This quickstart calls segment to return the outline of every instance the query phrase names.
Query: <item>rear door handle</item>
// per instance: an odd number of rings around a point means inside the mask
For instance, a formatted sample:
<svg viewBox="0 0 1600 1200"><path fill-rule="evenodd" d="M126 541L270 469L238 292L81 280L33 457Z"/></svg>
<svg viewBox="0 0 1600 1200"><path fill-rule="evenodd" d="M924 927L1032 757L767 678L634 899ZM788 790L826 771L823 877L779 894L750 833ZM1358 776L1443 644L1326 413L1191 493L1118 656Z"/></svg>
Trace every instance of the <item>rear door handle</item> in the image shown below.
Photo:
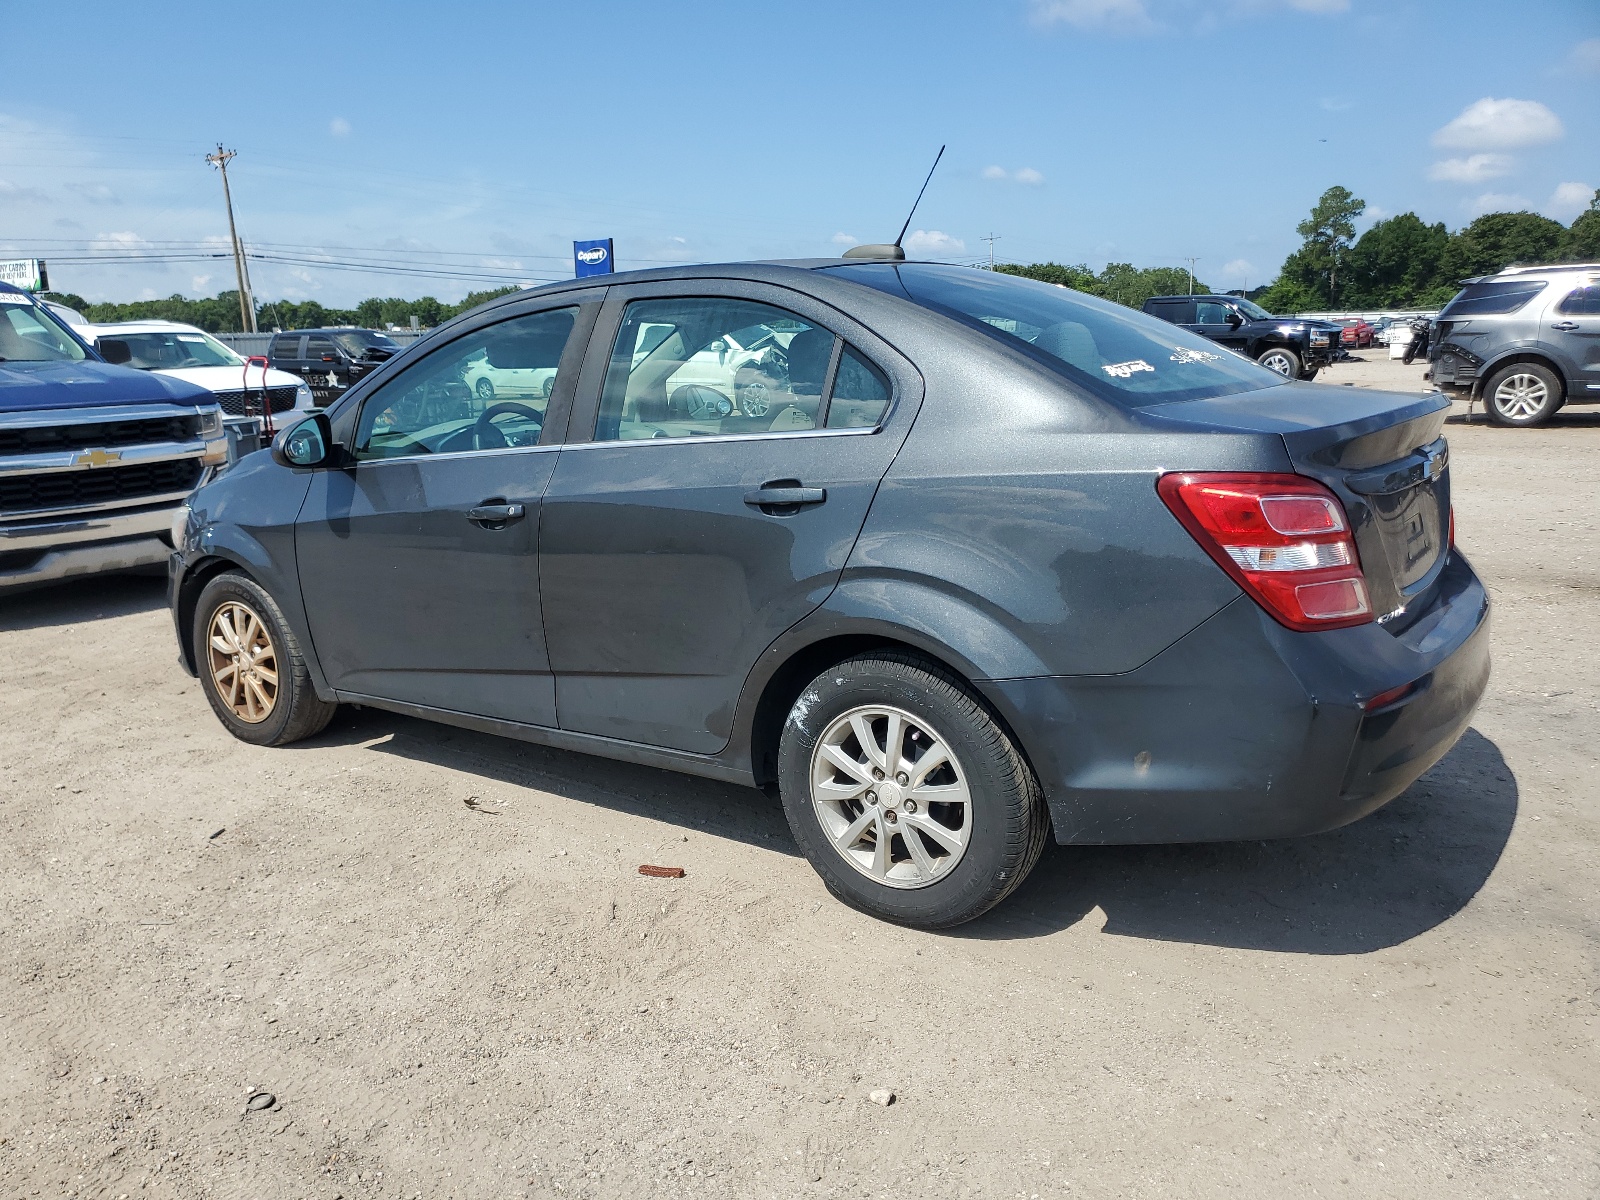
<svg viewBox="0 0 1600 1200"><path fill-rule="evenodd" d="M1576 322L1568 321L1562 321L1552 324L1551 329L1559 331L1575 331L1580 328Z"/></svg>
<svg viewBox="0 0 1600 1200"><path fill-rule="evenodd" d="M745 494L744 503L758 508L796 507L823 503L826 499L826 490L822 488L798 486L764 486Z"/></svg>
<svg viewBox="0 0 1600 1200"><path fill-rule="evenodd" d="M521 519L525 514L525 506L521 504L484 504L469 510L466 514L467 519L475 523L498 526Z"/></svg>

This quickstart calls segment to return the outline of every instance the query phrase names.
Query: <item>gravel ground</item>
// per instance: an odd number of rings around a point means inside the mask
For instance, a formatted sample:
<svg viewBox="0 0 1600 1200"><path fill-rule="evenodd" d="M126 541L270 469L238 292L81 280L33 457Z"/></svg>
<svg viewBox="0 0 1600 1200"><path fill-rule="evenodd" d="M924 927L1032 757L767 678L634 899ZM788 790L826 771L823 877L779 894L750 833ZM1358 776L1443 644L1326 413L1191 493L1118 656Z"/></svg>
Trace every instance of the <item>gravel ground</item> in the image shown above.
<svg viewBox="0 0 1600 1200"><path fill-rule="evenodd" d="M313 742L265 751L229 739L179 667L159 581L108 578L0 600L0 1194L49 1197L1182 1196L1592 1197L1600 1192L1600 993L1597 989L1597 804L1600 410L1578 410L1535 432L1451 423L1460 540L1497 601L1495 678L1473 729L1443 763L1384 811L1339 832L1299 841L1160 848L1054 848L1003 909L950 935L927 935L878 924L833 902L795 850L777 807L758 793L376 714L346 710ZM1370 354L1329 369L1320 382L1422 388L1421 374ZM643 862L685 866L682 880L640 878Z"/></svg>

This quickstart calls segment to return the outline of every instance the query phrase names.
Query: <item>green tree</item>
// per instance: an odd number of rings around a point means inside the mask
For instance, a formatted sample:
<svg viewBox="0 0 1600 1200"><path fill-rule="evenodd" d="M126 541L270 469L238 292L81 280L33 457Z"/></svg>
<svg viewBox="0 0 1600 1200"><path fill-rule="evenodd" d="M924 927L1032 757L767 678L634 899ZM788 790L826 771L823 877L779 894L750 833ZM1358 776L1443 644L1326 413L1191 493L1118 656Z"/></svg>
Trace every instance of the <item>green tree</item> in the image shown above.
<svg viewBox="0 0 1600 1200"><path fill-rule="evenodd" d="M1297 301L1293 308L1284 307L1283 311L1333 308L1339 304L1346 260L1354 238L1354 220L1365 211L1366 203L1342 186L1334 186L1324 192L1306 220L1298 224L1297 231L1303 239L1301 247L1290 255L1280 272L1279 283L1284 286L1280 295Z"/></svg>
<svg viewBox="0 0 1600 1200"><path fill-rule="evenodd" d="M1096 275L1087 264L1066 266L1053 262L1031 264L1001 264L996 267L997 271L1096 294Z"/></svg>
<svg viewBox="0 0 1600 1200"><path fill-rule="evenodd" d="M1189 293L1191 279L1185 269L1165 267L1139 269L1128 263L1110 263L1097 275L1085 264L1066 266L1052 262L1026 265L1008 264L997 267L998 271L1068 287L1138 309L1151 296ZM1198 293L1209 293L1212 289L1196 279L1193 290Z"/></svg>
<svg viewBox="0 0 1600 1200"><path fill-rule="evenodd" d="M1569 231L1558 222L1531 212L1521 211L1510 213L1491 213L1480 216L1452 238L1443 263L1444 272L1452 283L1470 277L1497 272L1513 264L1536 265L1560 260Z"/></svg>
<svg viewBox="0 0 1600 1200"><path fill-rule="evenodd" d="M1375 308L1405 308L1420 305L1424 296L1442 285L1444 260L1451 237L1443 222L1428 226L1410 211L1376 223L1363 234L1347 253L1345 276L1340 291L1340 302L1344 307Z"/></svg>
<svg viewBox="0 0 1600 1200"><path fill-rule="evenodd" d="M1600 262L1600 189L1597 189L1588 208L1573 221L1563 240L1562 257L1568 261Z"/></svg>

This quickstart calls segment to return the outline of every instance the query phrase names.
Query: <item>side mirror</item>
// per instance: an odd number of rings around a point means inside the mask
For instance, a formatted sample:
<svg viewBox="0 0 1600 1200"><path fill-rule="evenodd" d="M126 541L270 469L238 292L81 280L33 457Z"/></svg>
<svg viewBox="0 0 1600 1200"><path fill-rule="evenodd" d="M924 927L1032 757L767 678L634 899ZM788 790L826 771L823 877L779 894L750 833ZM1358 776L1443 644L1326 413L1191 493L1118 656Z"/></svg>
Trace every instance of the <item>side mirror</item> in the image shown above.
<svg viewBox="0 0 1600 1200"><path fill-rule="evenodd" d="M1237 329L1244 323L1243 319L1239 313L1235 311L1230 311L1227 321L1228 325L1233 329Z"/></svg>
<svg viewBox="0 0 1600 1200"><path fill-rule="evenodd" d="M124 365L130 362L132 357L130 347L126 341L119 339L102 338L96 341L95 346L101 357L109 364Z"/></svg>
<svg viewBox="0 0 1600 1200"><path fill-rule="evenodd" d="M330 422L325 414L318 412L279 432L272 442L270 452L273 461L281 466L297 470L313 469L327 465L330 459L333 442Z"/></svg>

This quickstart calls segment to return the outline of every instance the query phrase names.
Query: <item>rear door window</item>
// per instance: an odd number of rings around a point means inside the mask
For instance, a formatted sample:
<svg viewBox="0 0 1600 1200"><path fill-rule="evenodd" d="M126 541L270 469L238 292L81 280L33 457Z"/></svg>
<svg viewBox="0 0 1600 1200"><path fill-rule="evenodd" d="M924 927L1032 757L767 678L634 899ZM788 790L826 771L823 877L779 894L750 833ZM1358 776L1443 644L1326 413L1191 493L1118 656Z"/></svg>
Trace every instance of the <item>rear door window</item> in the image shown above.
<svg viewBox="0 0 1600 1200"><path fill-rule="evenodd" d="M1514 313L1547 287L1546 281L1532 280L1511 280L1468 284L1458 293L1439 315L1440 320L1481 315L1504 315Z"/></svg>
<svg viewBox="0 0 1600 1200"><path fill-rule="evenodd" d="M1592 285L1572 291L1563 299L1558 307L1558 311L1564 314L1589 315L1600 315L1600 286Z"/></svg>
<svg viewBox="0 0 1600 1200"><path fill-rule="evenodd" d="M1232 394L1282 385L1283 378L1187 330L1125 306L1060 287L1000 273L930 263L862 264L823 269L910 301L979 330L1028 354L1093 394L1124 407L1139 407Z"/></svg>
<svg viewBox="0 0 1600 1200"><path fill-rule="evenodd" d="M595 437L599 441L752 435L813 430L822 426L824 389L835 346L835 335L788 311L757 302L718 296L636 300L626 307L606 375Z"/></svg>
<svg viewBox="0 0 1600 1200"><path fill-rule="evenodd" d="M1194 323L1194 302L1186 300L1175 299L1171 300L1153 300L1147 303L1147 311L1152 315L1169 322L1177 324Z"/></svg>
<svg viewBox="0 0 1600 1200"><path fill-rule="evenodd" d="M275 337L270 350L271 357L288 360L297 360L300 356L299 352L301 339L299 335Z"/></svg>

